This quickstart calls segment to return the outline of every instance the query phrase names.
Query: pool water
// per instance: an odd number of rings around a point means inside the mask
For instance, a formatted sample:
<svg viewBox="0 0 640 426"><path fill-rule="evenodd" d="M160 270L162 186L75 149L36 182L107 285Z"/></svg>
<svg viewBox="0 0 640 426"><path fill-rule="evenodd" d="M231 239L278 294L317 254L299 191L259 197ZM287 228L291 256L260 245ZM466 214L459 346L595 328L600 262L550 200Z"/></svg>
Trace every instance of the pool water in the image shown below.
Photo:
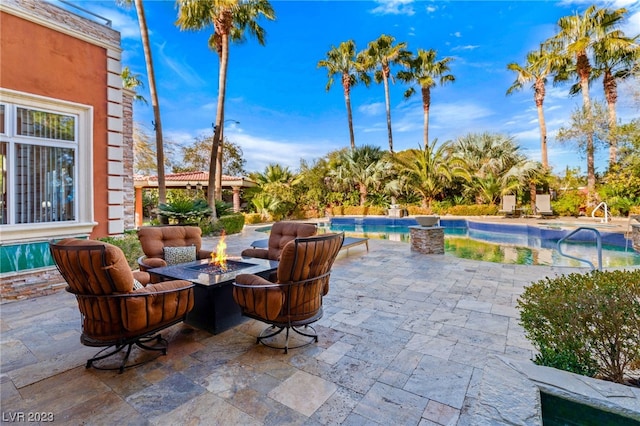
<svg viewBox="0 0 640 426"><path fill-rule="evenodd" d="M580 267L589 267L586 263L562 256L556 250L557 241L570 231L557 227L505 224L476 222L463 219L442 219L441 224L445 232L445 253L460 258L510 264L545 265ZM347 236L364 237L396 241L409 242L409 226L417 225L414 219L368 218L332 218L329 223L320 224L321 232L344 231ZM620 233L605 232L601 230L603 244L602 259L603 267L640 266L640 254L635 252ZM580 231L569 241L562 244L563 252L576 257L585 258L597 266L598 262L596 246L593 235L587 231Z"/></svg>

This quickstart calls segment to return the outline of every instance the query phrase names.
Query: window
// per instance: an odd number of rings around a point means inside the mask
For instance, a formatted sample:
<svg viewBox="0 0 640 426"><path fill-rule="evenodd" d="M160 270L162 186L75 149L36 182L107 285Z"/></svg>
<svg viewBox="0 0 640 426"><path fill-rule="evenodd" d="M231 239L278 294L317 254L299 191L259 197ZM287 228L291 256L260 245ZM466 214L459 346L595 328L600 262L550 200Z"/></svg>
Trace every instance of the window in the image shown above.
<svg viewBox="0 0 640 426"><path fill-rule="evenodd" d="M91 145L92 135L90 107L9 91L2 89L0 111L0 223L3 241L48 237L70 233L83 232L92 228L92 210Z"/></svg>
<svg viewBox="0 0 640 426"><path fill-rule="evenodd" d="M2 216L2 224L22 224L63 221L75 221L76 211L74 197L76 182L75 172L77 143L76 142L76 128L77 118L74 116L8 104L3 109L7 112L4 125L8 141L3 143L0 149L1 161L3 167L2 184L3 193L0 199L3 203Z"/></svg>

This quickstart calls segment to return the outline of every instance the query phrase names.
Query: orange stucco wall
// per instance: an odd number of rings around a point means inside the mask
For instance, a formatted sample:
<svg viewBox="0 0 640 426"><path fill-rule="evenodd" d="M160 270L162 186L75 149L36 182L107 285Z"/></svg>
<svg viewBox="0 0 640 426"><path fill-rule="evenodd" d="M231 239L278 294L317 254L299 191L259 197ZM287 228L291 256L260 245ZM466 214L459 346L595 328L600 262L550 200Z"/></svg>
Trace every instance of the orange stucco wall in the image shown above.
<svg viewBox="0 0 640 426"><path fill-rule="evenodd" d="M108 235L107 148L107 56L106 49L55 31L6 13L0 13L0 37L2 41L2 50L0 54L0 86L9 89L93 106L93 134L94 218L98 225L93 229L92 238ZM83 183L79 182L79 193L83 194Z"/></svg>

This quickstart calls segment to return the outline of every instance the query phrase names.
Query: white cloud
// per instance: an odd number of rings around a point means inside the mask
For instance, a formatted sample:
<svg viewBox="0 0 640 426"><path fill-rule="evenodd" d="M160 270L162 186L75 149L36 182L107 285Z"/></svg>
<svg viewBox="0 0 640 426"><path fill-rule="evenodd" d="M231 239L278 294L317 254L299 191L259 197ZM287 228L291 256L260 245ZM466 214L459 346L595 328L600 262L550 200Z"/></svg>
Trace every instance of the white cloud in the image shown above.
<svg viewBox="0 0 640 426"><path fill-rule="evenodd" d="M374 14L385 15L391 14L396 15L406 15L410 16L415 14L412 4L415 0L376 0L376 2L379 5L370 11Z"/></svg>
<svg viewBox="0 0 640 426"><path fill-rule="evenodd" d="M429 5L431 6L427 6L426 9L427 13L433 13L437 11L439 9L435 6Z"/></svg>
<svg viewBox="0 0 640 426"><path fill-rule="evenodd" d="M381 102L378 102L374 103L362 105L358 107L358 111L366 115L372 116L381 114L381 113L385 111L385 104Z"/></svg>
<svg viewBox="0 0 640 426"><path fill-rule="evenodd" d="M451 35L457 38L460 38L461 36L461 32L457 31L451 34Z"/></svg>
<svg viewBox="0 0 640 426"><path fill-rule="evenodd" d="M299 168L301 159L311 161L325 156L327 152L341 147L334 146L334 142L326 140L319 140L299 142L271 140L243 133L235 133L229 132L226 136L241 147L243 151L247 171L263 171L268 164L275 163L290 167L293 171Z"/></svg>
<svg viewBox="0 0 640 426"><path fill-rule="evenodd" d="M479 45L466 45L462 46L456 46L451 49L452 51L469 50L474 50L480 47Z"/></svg>
<svg viewBox="0 0 640 426"><path fill-rule="evenodd" d="M166 64L177 76L190 86L197 87L204 86L206 83L192 67L186 63L186 60L176 60L171 54L166 54L164 50L166 45L166 42L159 46L156 52L159 58L159 60Z"/></svg>

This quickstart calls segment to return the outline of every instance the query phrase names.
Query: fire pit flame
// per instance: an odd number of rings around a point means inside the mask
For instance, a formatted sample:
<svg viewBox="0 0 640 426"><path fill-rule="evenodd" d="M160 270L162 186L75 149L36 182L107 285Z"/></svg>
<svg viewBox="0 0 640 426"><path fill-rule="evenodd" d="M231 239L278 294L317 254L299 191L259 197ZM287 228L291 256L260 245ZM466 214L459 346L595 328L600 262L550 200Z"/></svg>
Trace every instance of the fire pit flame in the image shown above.
<svg viewBox="0 0 640 426"><path fill-rule="evenodd" d="M227 257L226 251L227 245L225 241L225 233L223 232L220 240L217 246L215 252L211 254L212 259L210 263L220 268L223 273L227 271Z"/></svg>

